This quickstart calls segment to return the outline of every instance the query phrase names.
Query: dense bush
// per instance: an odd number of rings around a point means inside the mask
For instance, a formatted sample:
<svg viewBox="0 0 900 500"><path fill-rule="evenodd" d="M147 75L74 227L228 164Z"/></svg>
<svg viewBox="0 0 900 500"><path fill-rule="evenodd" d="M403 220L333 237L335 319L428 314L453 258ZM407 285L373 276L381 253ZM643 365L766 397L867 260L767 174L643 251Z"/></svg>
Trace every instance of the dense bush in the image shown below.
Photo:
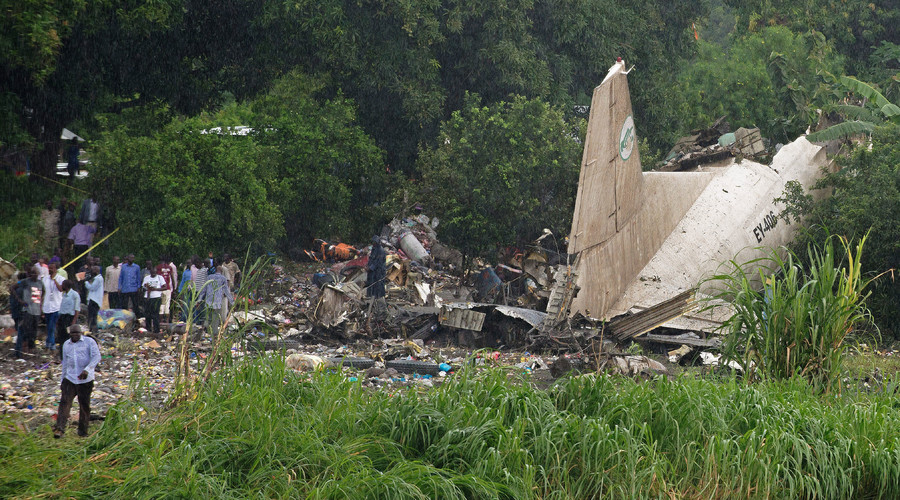
<svg viewBox="0 0 900 500"><path fill-rule="evenodd" d="M827 391L838 388L843 371L843 359L850 346L850 337L858 326L865 325L869 318L869 312L865 305L870 281L863 276L861 265L866 238L864 237L854 246L839 238L841 247L835 249L834 238L828 238L820 248L809 247L804 260L789 252L786 258L781 257L778 250L768 248L766 256L747 263L732 263L733 272L712 277L711 284L716 290L712 298L728 302L734 313L720 326L724 337L721 351L726 360L737 362L750 380L760 377L788 378L798 376L807 378L816 389Z"/></svg>
<svg viewBox="0 0 900 500"><path fill-rule="evenodd" d="M877 129L871 138L871 145L865 143L856 147L848 157L839 157L838 161L843 167L840 171L826 176L816 187L833 189L833 195L817 203L797 185L792 185L784 197L787 204L786 216L804 218L811 228L800 234L797 245L820 244L831 234L857 239L868 233L867 249L862 261L863 270L870 275L895 270L874 283L869 304L876 322L881 327L883 335L888 338L900 336L900 282L896 273L900 266L900 125L891 125Z"/></svg>
<svg viewBox="0 0 900 500"><path fill-rule="evenodd" d="M436 147L421 151L418 166L423 175L420 197L442 221L441 236L470 255L492 256L499 247L528 241L540 235L543 228L551 228L557 234L566 234L570 225L579 173L583 131L565 119L562 113L542 101L519 97L490 106L483 105L477 95L469 95L463 108L442 124Z"/></svg>
<svg viewBox="0 0 900 500"><path fill-rule="evenodd" d="M203 114L190 118L177 117L148 135L132 135L132 127L118 127L106 133L94 147L90 186L99 199L115 209L117 224L125 229L116 235L113 247L138 252L188 254L212 249L216 251L245 250L249 242L266 251L306 244L316 237L345 238L369 235L380 216L376 206L385 193L386 179L381 152L356 124L352 102L340 96L325 100L317 95L321 85L295 72L280 80L266 95L247 103L227 105L214 114ZM253 129L245 135L233 134L229 126L246 125Z"/></svg>
<svg viewBox="0 0 900 500"><path fill-rule="evenodd" d="M784 27L774 26L737 38L728 49L713 43L701 41L699 55L678 74L677 92L681 123L680 132L684 134L693 129L705 127L724 114L734 127L760 127L763 136L782 142L792 141L815 120L815 106L822 99L824 79L822 75L829 72L841 73L841 58L833 53L827 41L818 34L797 34Z"/></svg>

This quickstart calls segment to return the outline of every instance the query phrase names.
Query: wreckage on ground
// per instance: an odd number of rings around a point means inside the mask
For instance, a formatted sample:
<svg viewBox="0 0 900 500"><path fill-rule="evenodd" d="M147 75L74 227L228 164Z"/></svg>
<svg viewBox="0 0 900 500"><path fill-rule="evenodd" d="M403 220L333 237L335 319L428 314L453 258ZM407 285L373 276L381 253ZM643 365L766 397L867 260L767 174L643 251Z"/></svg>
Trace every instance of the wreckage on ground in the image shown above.
<svg viewBox="0 0 900 500"><path fill-rule="evenodd" d="M622 332L620 338L636 336L663 325L685 330L712 331L723 318L723 311L698 313L695 289L700 286L698 293L708 292L701 284L733 261L748 262L765 255L766 248L781 248L790 242L800 225L781 220L774 200L782 194L788 182L795 181L809 190L829 165L824 150L801 137L779 149L768 165L750 160L764 152L758 129L739 129L733 135L722 129L722 119L706 130L679 141L659 171L642 172L635 125L624 62L615 63L593 94L568 251L575 257L573 268L579 292L572 300L568 313L613 320L609 326ZM815 197L826 193L813 191Z"/></svg>

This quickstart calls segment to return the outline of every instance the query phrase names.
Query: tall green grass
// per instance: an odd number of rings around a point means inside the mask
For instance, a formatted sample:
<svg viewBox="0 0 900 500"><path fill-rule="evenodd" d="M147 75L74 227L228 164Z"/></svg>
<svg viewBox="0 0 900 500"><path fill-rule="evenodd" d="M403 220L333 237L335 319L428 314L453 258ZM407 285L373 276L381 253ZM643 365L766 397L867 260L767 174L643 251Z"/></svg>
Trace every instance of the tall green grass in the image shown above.
<svg viewBox="0 0 900 500"><path fill-rule="evenodd" d="M719 382L682 377L676 380L658 379L643 383L597 375L570 379L546 391L538 391L516 376L498 369L484 373L459 373L452 381L430 391L368 389L337 374L321 373L306 379L291 373L278 358L248 360L212 373L193 397L162 413L146 408L138 396L114 406L100 430L86 442L64 441L61 450L48 434L0 436L0 496L28 498L44 494L57 497L427 499L497 498L512 499L663 498L893 498L900 496L900 407L895 381L883 392L869 394L817 395L804 379L772 380L749 386L733 379Z"/></svg>
<svg viewBox="0 0 900 500"><path fill-rule="evenodd" d="M715 276L710 280L718 287L712 298L728 301L735 312L720 328L724 335L722 353L726 359L736 361L752 379L757 375L781 378L800 376L807 378L816 388L827 391L837 387L842 373L842 362L848 348L847 340L856 326L867 321L870 311L865 307L866 289L871 280L863 278L860 262L866 238L862 238L854 248L845 239L830 237L821 249L809 246L806 264L791 252L784 260L774 248L764 257L745 264L732 262L733 272ZM834 243L837 238L841 247L836 249Z"/></svg>

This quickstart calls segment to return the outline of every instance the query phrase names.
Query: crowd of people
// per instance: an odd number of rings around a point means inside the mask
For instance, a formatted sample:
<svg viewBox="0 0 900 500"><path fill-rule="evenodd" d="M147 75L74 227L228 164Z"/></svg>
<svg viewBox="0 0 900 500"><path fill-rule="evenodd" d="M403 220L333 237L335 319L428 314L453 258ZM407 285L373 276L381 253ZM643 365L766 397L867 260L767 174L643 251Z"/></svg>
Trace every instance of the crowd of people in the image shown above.
<svg viewBox="0 0 900 500"><path fill-rule="evenodd" d="M56 248L52 257L32 254L9 289L10 310L16 329L15 357L36 353L38 328L43 322L46 332L44 346L46 350L59 356L57 363L62 365L60 405L53 437L62 437L74 398L79 399L78 435L87 436L94 371L100 360L99 346L94 338L82 333L96 333L101 311L105 309L128 310L152 333L160 334L164 323L187 320L204 325L215 336L235 299L233 290L241 284L241 268L228 253L216 260L210 251L206 259L195 255L180 268L168 256L160 256L155 263L148 259L140 267L131 253L123 261L115 255L104 269L100 258L91 253L96 236L105 231L102 207L91 196L82 201L77 217L74 201L63 199L56 209L50 200L41 216L46 248Z"/></svg>
<svg viewBox="0 0 900 500"><path fill-rule="evenodd" d="M132 311L138 319L143 318L146 329L153 333L161 333L161 324L184 319L191 313L194 322L205 323L216 333L234 299L233 291L241 279L241 268L228 253L218 260L210 254L206 259L194 256L184 264L179 275L179 268L170 258L163 256L156 261L146 260L143 267L138 265L133 254L126 255L124 262L117 256L112 257L110 264L103 269L99 257L89 256L79 260L80 268L71 269L76 263L62 267L57 260L33 255L10 289L10 308L17 330L15 353L17 358L34 351L38 327L42 320L46 327L45 349L57 352L68 338L68 328L82 319L90 333L96 333L100 309L119 309ZM196 306L191 312L172 305L179 296L183 303L192 303Z"/></svg>

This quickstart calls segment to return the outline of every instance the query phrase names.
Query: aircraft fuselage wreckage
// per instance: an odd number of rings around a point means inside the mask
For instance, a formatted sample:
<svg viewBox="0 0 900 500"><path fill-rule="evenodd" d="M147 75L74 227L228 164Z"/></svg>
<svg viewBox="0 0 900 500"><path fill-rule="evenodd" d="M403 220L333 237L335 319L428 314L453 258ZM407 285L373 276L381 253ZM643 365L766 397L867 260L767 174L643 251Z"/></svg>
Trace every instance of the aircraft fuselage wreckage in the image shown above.
<svg viewBox="0 0 900 500"><path fill-rule="evenodd" d="M770 165L731 158L688 171L670 172L642 172L637 136L624 62L618 61L593 93L568 252L575 255L574 270L579 291L568 311L605 319L629 312L649 311L689 292L735 257L744 262L762 256L761 247L779 248L791 241L800 224L790 224L776 217L780 210L773 201L782 194L787 182L796 180L808 190L823 173L828 162L824 150L802 137L778 150ZM657 314L651 326L668 325L705 331L718 322L686 306Z"/></svg>

